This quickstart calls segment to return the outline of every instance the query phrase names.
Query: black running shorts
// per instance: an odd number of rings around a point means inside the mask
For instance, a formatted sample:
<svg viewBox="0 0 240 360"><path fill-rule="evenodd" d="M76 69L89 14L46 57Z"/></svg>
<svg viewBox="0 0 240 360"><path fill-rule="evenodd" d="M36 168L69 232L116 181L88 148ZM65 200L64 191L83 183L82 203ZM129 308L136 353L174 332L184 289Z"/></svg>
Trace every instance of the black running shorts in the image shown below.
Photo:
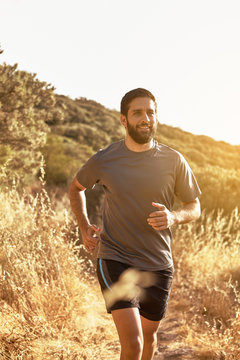
<svg viewBox="0 0 240 360"><path fill-rule="evenodd" d="M149 286L145 286L141 279L142 274L146 274L146 271L139 271L140 280L139 281L140 286L136 285L138 291L140 287L140 294L131 294L132 290L129 291L129 297L124 293L126 286L121 288L116 286L116 283L121 284L123 276L122 274L128 269L133 269L130 265L113 260L98 259L97 266L97 272L98 278L106 305L107 311L109 313L114 310L120 309L138 307L141 316L153 321L160 321L164 316L166 311L169 298L170 295L174 269L171 267L167 269L150 272L147 273L154 277L154 284ZM112 290L115 295L115 290L117 287L117 299L109 305L107 297L107 293L111 293ZM122 290L123 298L119 294Z"/></svg>

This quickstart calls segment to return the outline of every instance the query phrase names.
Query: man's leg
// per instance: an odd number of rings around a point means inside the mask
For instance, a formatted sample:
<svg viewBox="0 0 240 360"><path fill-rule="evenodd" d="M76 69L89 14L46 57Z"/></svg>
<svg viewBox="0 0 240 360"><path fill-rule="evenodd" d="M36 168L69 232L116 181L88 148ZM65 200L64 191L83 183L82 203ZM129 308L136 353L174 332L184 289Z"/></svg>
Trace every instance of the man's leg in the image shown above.
<svg viewBox="0 0 240 360"><path fill-rule="evenodd" d="M141 320L138 308L125 308L121 309L112 311L112 315L117 329L120 341L121 347L121 355L120 360L141 360L142 353L143 347L143 336Z"/></svg>
<svg viewBox="0 0 240 360"><path fill-rule="evenodd" d="M142 356L141 360L149 360L153 359L154 353L157 347L157 332L160 322L161 321L155 321L149 320L141 316L142 329L143 333L144 344Z"/></svg>

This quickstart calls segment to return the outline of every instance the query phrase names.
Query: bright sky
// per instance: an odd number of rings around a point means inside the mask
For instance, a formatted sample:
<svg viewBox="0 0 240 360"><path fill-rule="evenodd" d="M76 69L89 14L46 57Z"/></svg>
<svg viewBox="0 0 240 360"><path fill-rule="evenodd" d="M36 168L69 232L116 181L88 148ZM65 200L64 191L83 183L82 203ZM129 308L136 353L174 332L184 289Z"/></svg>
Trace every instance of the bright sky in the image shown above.
<svg viewBox="0 0 240 360"><path fill-rule="evenodd" d="M0 57L0 61L10 64L19 63L19 69L37 73L38 78L55 86L57 93L67 95L72 98L83 97L97 101L109 108L119 110L119 104L122 97L128 90L138 87L144 87L152 91L158 99L159 107L159 121L193 133L206 135L235 144L240 144L240 0L0 0L0 43L4 52Z"/></svg>

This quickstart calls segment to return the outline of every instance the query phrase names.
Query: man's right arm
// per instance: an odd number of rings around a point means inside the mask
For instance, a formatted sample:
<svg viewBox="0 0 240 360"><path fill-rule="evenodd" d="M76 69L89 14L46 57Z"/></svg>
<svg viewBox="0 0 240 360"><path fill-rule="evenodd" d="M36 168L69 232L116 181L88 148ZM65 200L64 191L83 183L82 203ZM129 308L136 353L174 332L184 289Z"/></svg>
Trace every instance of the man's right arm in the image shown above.
<svg viewBox="0 0 240 360"><path fill-rule="evenodd" d="M76 177L75 177L70 185L69 190L69 195L71 207L76 217L78 225L80 229L82 236L83 243L85 247L88 252L92 252L98 244L99 240L97 233L100 229L94 225L91 225L87 214L86 201L85 192L86 188L79 183Z"/></svg>

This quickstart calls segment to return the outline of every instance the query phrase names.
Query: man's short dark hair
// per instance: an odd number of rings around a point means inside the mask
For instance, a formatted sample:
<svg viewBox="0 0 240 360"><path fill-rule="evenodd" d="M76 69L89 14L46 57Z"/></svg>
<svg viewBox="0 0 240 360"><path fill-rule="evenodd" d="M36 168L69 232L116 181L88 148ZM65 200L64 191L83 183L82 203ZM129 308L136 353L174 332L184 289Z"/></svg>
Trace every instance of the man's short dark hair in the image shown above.
<svg viewBox="0 0 240 360"><path fill-rule="evenodd" d="M155 107L155 111L157 111L157 107L156 100L154 96L150 91L143 88L136 88L126 93L123 97L121 101L121 106L120 110L122 115L127 116L128 111L130 104L131 101L136 98L141 97L148 97L154 101Z"/></svg>

